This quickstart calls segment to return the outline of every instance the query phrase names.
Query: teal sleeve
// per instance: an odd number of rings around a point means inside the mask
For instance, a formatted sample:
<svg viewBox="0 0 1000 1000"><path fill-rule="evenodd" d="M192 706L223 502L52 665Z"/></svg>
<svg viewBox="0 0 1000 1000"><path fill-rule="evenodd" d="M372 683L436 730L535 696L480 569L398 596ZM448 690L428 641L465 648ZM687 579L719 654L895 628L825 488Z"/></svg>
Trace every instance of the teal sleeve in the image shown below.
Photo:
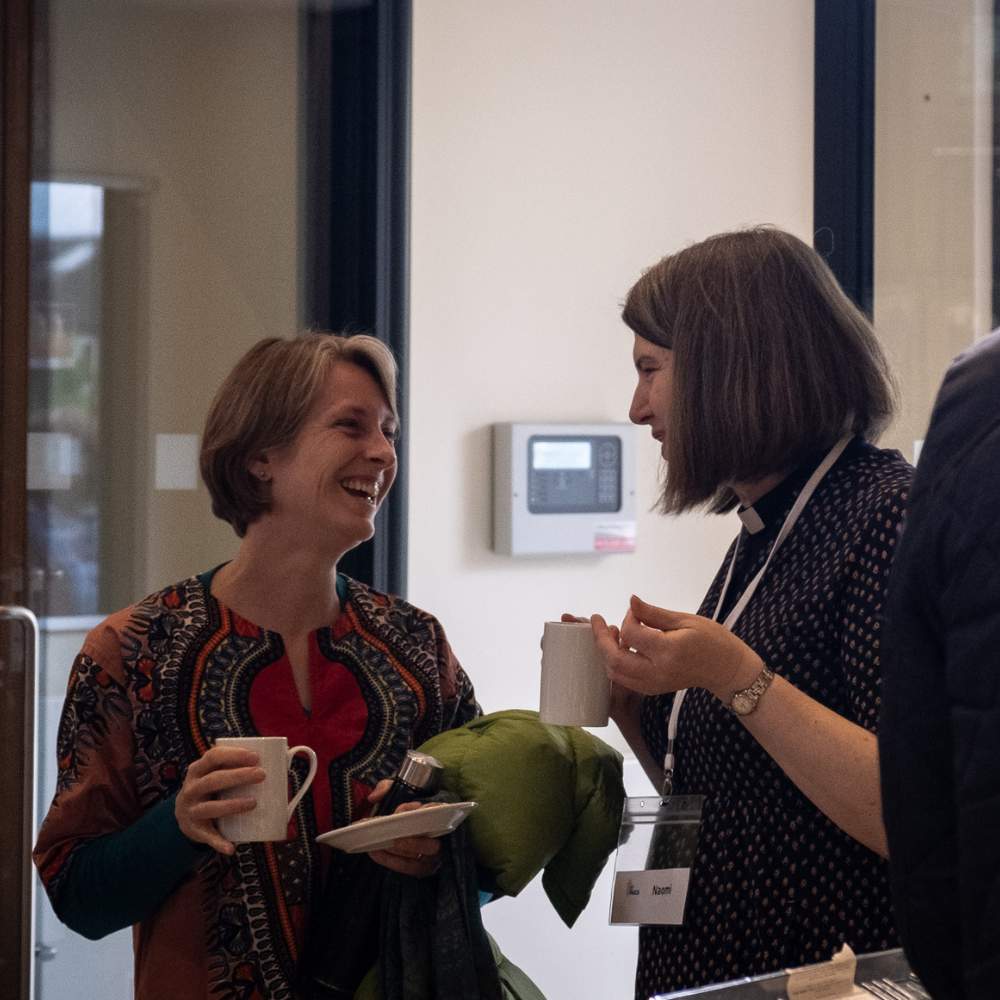
<svg viewBox="0 0 1000 1000"><path fill-rule="evenodd" d="M176 887L211 849L189 840L178 827L172 797L159 803L126 829L94 839L74 851L54 906L57 916L73 930L93 941L117 930L130 926L151 916Z"/></svg>

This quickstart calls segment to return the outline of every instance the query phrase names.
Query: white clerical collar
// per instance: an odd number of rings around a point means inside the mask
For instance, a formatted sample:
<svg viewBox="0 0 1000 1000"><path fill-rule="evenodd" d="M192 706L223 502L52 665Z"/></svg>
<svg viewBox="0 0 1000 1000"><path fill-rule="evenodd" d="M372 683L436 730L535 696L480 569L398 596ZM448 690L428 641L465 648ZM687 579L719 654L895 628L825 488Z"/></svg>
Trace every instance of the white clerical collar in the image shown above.
<svg viewBox="0 0 1000 1000"><path fill-rule="evenodd" d="M738 516L749 534L754 535L758 533L764 529L765 523L752 505L738 508Z"/></svg>

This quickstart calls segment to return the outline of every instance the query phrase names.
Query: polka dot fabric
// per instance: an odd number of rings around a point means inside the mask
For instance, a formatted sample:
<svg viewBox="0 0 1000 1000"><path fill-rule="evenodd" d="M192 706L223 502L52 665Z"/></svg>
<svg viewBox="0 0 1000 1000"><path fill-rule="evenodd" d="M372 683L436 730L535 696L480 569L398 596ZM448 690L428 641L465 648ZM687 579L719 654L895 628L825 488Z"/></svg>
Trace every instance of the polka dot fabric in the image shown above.
<svg viewBox="0 0 1000 1000"><path fill-rule="evenodd" d="M683 927L641 927L636 999L826 959L845 941L858 953L898 946L890 902L887 864L835 826L809 802L724 705L702 689L689 690L680 715L676 752L675 791L706 795L703 824ZM855 439L824 478L774 559L734 630L777 673L822 704L873 732L879 715L879 622L891 560L912 471L900 455ZM722 618L763 563L787 513L819 458L806 464L755 505L766 526L754 536L742 530L733 581L725 601ZM655 758L662 761L672 695L643 698L642 733ZM699 611L708 617L714 611L733 550L732 546Z"/></svg>

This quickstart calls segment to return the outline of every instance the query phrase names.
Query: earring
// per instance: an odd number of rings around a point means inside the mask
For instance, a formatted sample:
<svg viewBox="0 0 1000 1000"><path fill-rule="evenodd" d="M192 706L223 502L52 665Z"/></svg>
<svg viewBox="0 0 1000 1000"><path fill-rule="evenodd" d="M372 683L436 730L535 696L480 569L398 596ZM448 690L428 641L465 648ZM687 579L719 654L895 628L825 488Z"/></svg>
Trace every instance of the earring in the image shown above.
<svg viewBox="0 0 1000 1000"><path fill-rule="evenodd" d="M256 473L257 478L261 481L266 483L270 481L271 477L269 474L263 471L261 471Z"/></svg>

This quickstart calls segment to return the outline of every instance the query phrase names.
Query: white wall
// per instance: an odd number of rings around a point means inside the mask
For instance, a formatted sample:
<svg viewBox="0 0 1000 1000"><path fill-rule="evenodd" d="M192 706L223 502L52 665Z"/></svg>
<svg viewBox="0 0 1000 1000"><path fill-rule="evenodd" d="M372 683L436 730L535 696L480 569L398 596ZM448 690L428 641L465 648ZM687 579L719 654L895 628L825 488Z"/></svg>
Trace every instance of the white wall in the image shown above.
<svg viewBox="0 0 1000 1000"><path fill-rule="evenodd" d="M735 529L729 518L664 519L651 513L658 472L657 444L641 435L638 549L636 555L515 560L491 553L490 424L496 421L625 420L632 387L631 338L618 318L621 299L642 270L663 255L711 233L752 223L773 222L811 241L813 62L813 4L802 0L507 0L414 0L411 330L409 597L441 618L486 710L537 706L540 623L564 610L621 617L631 591L663 605L694 610ZM634 930L606 927L606 884L572 933L563 928L537 889L487 907L487 921L505 951L537 981L549 999L629 997L635 957ZM600 734L622 745L611 729Z"/></svg>

